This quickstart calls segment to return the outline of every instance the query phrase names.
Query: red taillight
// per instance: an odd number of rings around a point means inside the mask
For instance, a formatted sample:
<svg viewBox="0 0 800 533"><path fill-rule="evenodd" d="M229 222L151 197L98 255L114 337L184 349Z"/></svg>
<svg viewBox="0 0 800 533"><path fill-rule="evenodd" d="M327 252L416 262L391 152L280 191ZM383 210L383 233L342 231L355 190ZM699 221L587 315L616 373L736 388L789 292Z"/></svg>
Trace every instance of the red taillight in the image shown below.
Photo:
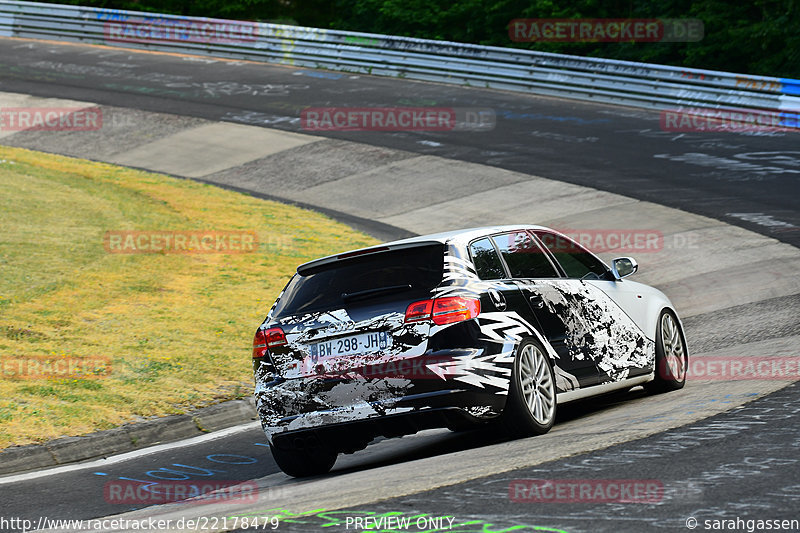
<svg viewBox="0 0 800 533"><path fill-rule="evenodd" d="M285 345L287 343L285 335L283 331L280 327L274 327L267 330L260 329L256 332L253 343L253 352L252 356L254 359L265 357L269 348Z"/></svg>
<svg viewBox="0 0 800 533"><path fill-rule="evenodd" d="M274 327L266 330L265 335L266 340L267 348L272 348L283 345L287 344L287 340L283 331L280 327Z"/></svg>
<svg viewBox="0 0 800 533"><path fill-rule="evenodd" d="M477 317L480 313L480 300L475 298L455 297L447 297L433 300L424 300L412 303L407 307L405 318L405 322L418 322L427 320L431 320L438 325L445 325L471 319Z"/></svg>
<svg viewBox="0 0 800 533"><path fill-rule="evenodd" d="M253 346L252 359L258 359L262 358L266 355L267 349L266 340L264 334L264 330L258 329L255 334L253 342Z"/></svg>
<svg viewBox="0 0 800 533"><path fill-rule="evenodd" d="M409 305L406 310L405 317L405 323L424 321L430 319L433 304L433 300L429 299L415 302Z"/></svg>
<svg viewBox="0 0 800 533"><path fill-rule="evenodd" d="M443 325L471 319L477 317L480 312L480 299L457 297L449 297L434 300L432 315L433 322L438 325Z"/></svg>

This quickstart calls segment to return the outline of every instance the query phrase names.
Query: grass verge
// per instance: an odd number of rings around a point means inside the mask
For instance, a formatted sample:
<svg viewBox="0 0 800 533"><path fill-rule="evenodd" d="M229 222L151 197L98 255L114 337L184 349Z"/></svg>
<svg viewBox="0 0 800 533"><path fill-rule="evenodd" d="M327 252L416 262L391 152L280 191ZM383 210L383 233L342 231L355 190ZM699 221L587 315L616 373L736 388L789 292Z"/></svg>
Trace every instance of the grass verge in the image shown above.
<svg viewBox="0 0 800 533"><path fill-rule="evenodd" d="M317 257L375 243L373 239L317 213L189 181L105 164L0 146L0 388L0 448L105 429L146 417L178 413L252 393L250 353L253 332L298 264ZM260 245L253 253L225 254L108 253L103 241L106 232L125 230L172 231L255 231ZM107 359L111 372L103 378L21 378L6 365L41 356L58 357L70 362Z"/></svg>

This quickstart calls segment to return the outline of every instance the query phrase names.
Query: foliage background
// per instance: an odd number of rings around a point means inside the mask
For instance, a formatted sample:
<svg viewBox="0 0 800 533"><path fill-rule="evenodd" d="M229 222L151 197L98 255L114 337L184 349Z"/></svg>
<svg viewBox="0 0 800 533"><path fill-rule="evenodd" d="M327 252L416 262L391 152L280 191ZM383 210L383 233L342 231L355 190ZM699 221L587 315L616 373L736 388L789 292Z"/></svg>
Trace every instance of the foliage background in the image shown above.
<svg viewBox="0 0 800 533"><path fill-rule="evenodd" d="M67 0L60 3L186 15L278 22L306 26L428 38L500 46L530 48L537 50L783 77L800 77L800 0L601 0L241 0ZM699 18L705 23L705 39L694 43L512 43L507 34L508 23L514 18Z"/></svg>

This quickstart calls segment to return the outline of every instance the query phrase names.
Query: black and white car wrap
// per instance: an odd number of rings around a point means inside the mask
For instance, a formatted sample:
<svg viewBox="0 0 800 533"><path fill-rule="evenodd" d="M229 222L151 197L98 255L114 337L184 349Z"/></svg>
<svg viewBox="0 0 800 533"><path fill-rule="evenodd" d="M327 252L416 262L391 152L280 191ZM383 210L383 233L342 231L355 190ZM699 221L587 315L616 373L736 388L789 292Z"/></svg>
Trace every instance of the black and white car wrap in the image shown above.
<svg viewBox="0 0 800 533"><path fill-rule="evenodd" d="M278 437L342 427L360 436L352 442L335 444L340 452L359 449L377 435L395 436L460 420L482 421L497 417L504 409L517 350L524 339L537 339L552 362L559 403L652 380L656 369L655 338L659 313L674 306L659 290L630 281L598 276L587 279L570 278L560 269L554 277L482 279L470 254L470 245L478 239L518 232L551 231L537 226L510 226L474 229L407 239L356 252L356 257L374 257L419 246L436 245L442 249L440 281L425 292L428 299L460 297L480 300L479 313L466 320L441 325L425 320L409 322L404 311L409 302L378 304L367 301L298 313L284 313L281 300L312 269L337 269L337 265L355 261L349 254L327 257L300 267L260 327L254 343L255 398L262 425L271 444ZM343 356L321 353L326 342L369 342L372 348ZM442 417L405 426L406 418L435 410ZM403 420L396 431L368 425L370 421ZM268 333L280 331L284 335L274 347L264 340ZM394 309L374 315L373 311L382 307Z"/></svg>

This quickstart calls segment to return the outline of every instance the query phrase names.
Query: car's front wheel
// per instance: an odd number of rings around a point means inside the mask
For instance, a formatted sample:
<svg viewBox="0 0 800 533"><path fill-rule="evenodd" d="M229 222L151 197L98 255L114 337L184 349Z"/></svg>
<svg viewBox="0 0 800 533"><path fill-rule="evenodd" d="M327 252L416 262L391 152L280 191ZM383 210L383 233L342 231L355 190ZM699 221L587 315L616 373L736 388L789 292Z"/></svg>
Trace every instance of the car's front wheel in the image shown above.
<svg viewBox="0 0 800 533"><path fill-rule="evenodd" d="M305 477L324 474L330 471L336 461L338 453L334 451L319 447L307 448L300 449L285 447L278 447L274 445L270 447L274 460L283 472L293 477Z"/></svg>
<svg viewBox="0 0 800 533"><path fill-rule="evenodd" d="M529 339L520 344L513 368L507 404L501 419L504 427L510 435L520 437L546 434L554 424L556 411L556 394L554 372L550 360L541 344L535 340Z"/></svg>
<svg viewBox="0 0 800 533"><path fill-rule="evenodd" d="M660 316L656 331L655 356L655 379L644 386L648 391L654 393L666 392L681 389L685 383L688 364L688 352L680 325L674 313L669 310L663 310Z"/></svg>

